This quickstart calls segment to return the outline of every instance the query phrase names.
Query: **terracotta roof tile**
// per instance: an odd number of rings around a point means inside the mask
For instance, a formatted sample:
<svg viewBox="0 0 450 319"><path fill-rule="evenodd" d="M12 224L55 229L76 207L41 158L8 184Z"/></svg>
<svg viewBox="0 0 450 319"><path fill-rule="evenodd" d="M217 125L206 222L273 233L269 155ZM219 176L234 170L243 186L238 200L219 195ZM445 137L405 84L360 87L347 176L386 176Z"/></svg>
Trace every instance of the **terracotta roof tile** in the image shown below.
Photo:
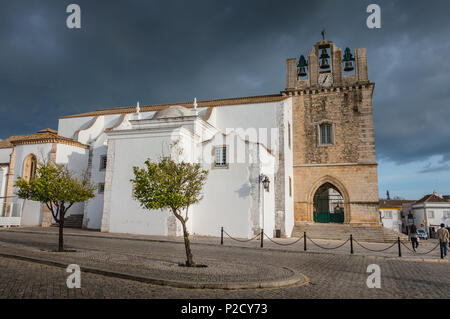
<svg viewBox="0 0 450 319"><path fill-rule="evenodd" d="M10 143L10 138L6 138L8 139L2 140L0 142L0 149L11 148L14 146Z"/></svg>
<svg viewBox="0 0 450 319"><path fill-rule="evenodd" d="M198 107L216 107L233 105L237 105L259 103L267 103L281 101L289 98L289 96L283 96L280 94L273 94L275 95L270 95L247 97L223 99L212 100L198 101ZM124 107L110 108L84 113L73 115L59 117L62 119L67 118L85 117L117 114L134 113L137 106L130 106ZM141 113L142 112L158 111L174 105L180 105L186 107L193 107L193 101L189 102L184 102L178 103L164 104L140 106Z"/></svg>
<svg viewBox="0 0 450 319"><path fill-rule="evenodd" d="M423 198L416 202L417 203L435 202L449 202L441 197L434 194L430 194L423 197Z"/></svg>
<svg viewBox="0 0 450 319"><path fill-rule="evenodd" d="M380 204L380 208L401 208L404 203L413 203L416 201L412 200L394 200L388 199L390 200L384 199L380 199L379 206Z"/></svg>
<svg viewBox="0 0 450 319"><path fill-rule="evenodd" d="M84 148L88 147L87 146L72 139L64 137L57 135L57 131L50 129L45 129L34 134L18 135L12 136L5 140L0 142L0 148L11 148L16 145L30 144L51 143L57 143L68 144Z"/></svg>

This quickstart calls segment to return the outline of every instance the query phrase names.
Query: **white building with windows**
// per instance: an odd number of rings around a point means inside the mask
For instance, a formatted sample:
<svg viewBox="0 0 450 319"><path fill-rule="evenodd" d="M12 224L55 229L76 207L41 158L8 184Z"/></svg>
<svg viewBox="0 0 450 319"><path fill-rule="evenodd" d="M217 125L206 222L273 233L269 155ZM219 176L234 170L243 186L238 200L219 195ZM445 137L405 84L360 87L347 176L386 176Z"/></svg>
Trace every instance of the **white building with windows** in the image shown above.
<svg viewBox="0 0 450 319"><path fill-rule="evenodd" d="M387 228L399 233L403 233L403 222L404 218L403 213L403 206L406 204L411 204L415 201L408 200L392 199L380 199L380 219L383 227Z"/></svg>
<svg viewBox="0 0 450 319"><path fill-rule="evenodd" d="M22 226L51 225L51 215L42 204L29 201L25 202L15 197L14 182L18 176L31 179L39 160L68 164L69 168L80 174L87 171L93 183L98 185L95 198L70 209L68 218L79 218L84 228L100 230L106 232L158 235L181 235L181 227L169 211L145 211L134 198L131 180L133 176L133 166L142 166L147 158L157 160L162 156L174 151L171 146L175 141L183 153L175 155L188 162L200 162L209 173L204 189L204 200L190 208L188 228L192 234L218 236L222 227L233 236L251 238L263 228L268 236L273 237L278 231L283 236L290 236L294 225L291 125L292 121L292 102L290 97L278 95L184 103L177 105L158 105L116 108L63 117L59 121L58 131L47 129L34 134L11 137L0 142L0 196L3 201L20 207ZM271 185L266 190L260 180L267 176Z"/></svg>
<svg viewBox="0 0 450 319"><path fill-rule="evenodd" d="M450 227L450 203L444 199L435 191L433 194L426 195L420 200L413 204L411 212L413 216L414 223L418 229L422 229L426 232L432 237L439 228L442 223L446 225L446 227Z"/></svg>

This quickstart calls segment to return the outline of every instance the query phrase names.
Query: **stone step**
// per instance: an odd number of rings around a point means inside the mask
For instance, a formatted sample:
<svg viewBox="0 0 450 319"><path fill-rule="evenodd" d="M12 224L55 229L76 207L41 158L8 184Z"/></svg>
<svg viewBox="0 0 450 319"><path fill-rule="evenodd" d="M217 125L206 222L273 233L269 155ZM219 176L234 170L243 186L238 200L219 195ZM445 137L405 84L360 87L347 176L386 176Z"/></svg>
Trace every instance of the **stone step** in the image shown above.
<svg viewBox="0 0 450 319"><path fill-rule="evenodd" d="M64 227L67 228L82 228L83 219L83 215L81 214L74 214L76 215L71 215L67 217L64 221ZM52 227L58 227L58 224L52 224Z"/></svg>
<svg viewBox="0 0 450 319"><path fill-rule="evenodd" d="M378 226L371 227L365 226L357 226L342 224L313 224L301 223L296 225L292 233L292 237L302 237L305 231L309 238L316 239L343 240L347 240L352 234L354 239L363 242L378 242L391 243L395 241L400 237L402 241L407 241L408 239L406 235L395 232L389 229Z"/></svg>

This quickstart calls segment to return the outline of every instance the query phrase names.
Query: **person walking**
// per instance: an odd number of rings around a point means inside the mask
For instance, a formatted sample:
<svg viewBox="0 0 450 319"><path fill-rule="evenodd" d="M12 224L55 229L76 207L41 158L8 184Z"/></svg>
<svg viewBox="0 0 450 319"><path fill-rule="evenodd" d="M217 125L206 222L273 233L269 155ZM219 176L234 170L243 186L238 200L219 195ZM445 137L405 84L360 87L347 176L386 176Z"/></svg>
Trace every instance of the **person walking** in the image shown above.
<svg viewBox="0 0 450 319"><path fill-rule="evenodd" d="M419 237L417 229L418 228L414 225L412 225L410 229L410 238L412 245L413 250L414 250L415 252L419 245Z"/></svg>
<svg viewBox="0 0 450 319"><path fill-rule="evenodd" d="M450 240L450 236L449 231L445 228L445 224L440 224L441 228L437 231L437 234L440 244L442 254L445 258L447 255L447 246Z"/></svg>

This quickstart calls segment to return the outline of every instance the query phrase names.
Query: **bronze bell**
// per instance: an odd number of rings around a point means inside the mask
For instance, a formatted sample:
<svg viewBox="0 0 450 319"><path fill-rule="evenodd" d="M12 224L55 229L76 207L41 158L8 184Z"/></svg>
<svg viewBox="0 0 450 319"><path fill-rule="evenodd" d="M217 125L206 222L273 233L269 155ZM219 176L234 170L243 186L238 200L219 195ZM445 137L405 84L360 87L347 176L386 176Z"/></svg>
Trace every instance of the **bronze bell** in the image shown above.
<svg viewBox="0 0 450 319"><path fill-rule="evenodd" d="M306 67L307 69L307 62L304 56L302 54L301 56L297 67L298 69L298 76L301 77L307 76Z"/></svg>
<svg viewBox="0 0 450 319"><path fill-rule="evenodd" d="M345 63L344 71L347 72L353 71L354 69L353 63L350 61L346 62Z"/></svg>
<svg viewBox="0 0 450 319"><path fill-rule="evenodd" d="M346 47L344 55L343 62L345 62L344 71L347 72L352 71L354 70L353 61L355 61L355 59L352 54L350 49Z"/></svg>
<svg viewBox="0 0 450 319"><path fill-rule="evenodd" d="M307 75L305 67L300 67L299 71L298 73L299 77L303 77L307 76Z"/></svg>
<svg viewBox="0 0 450 319"><path fill-rule="evenodd" d="M331 57L328 54L326 49L322 49L322 52L320 57L321 61L320 66L321 69L329 69L330 67L328 60Z"/></svg>

